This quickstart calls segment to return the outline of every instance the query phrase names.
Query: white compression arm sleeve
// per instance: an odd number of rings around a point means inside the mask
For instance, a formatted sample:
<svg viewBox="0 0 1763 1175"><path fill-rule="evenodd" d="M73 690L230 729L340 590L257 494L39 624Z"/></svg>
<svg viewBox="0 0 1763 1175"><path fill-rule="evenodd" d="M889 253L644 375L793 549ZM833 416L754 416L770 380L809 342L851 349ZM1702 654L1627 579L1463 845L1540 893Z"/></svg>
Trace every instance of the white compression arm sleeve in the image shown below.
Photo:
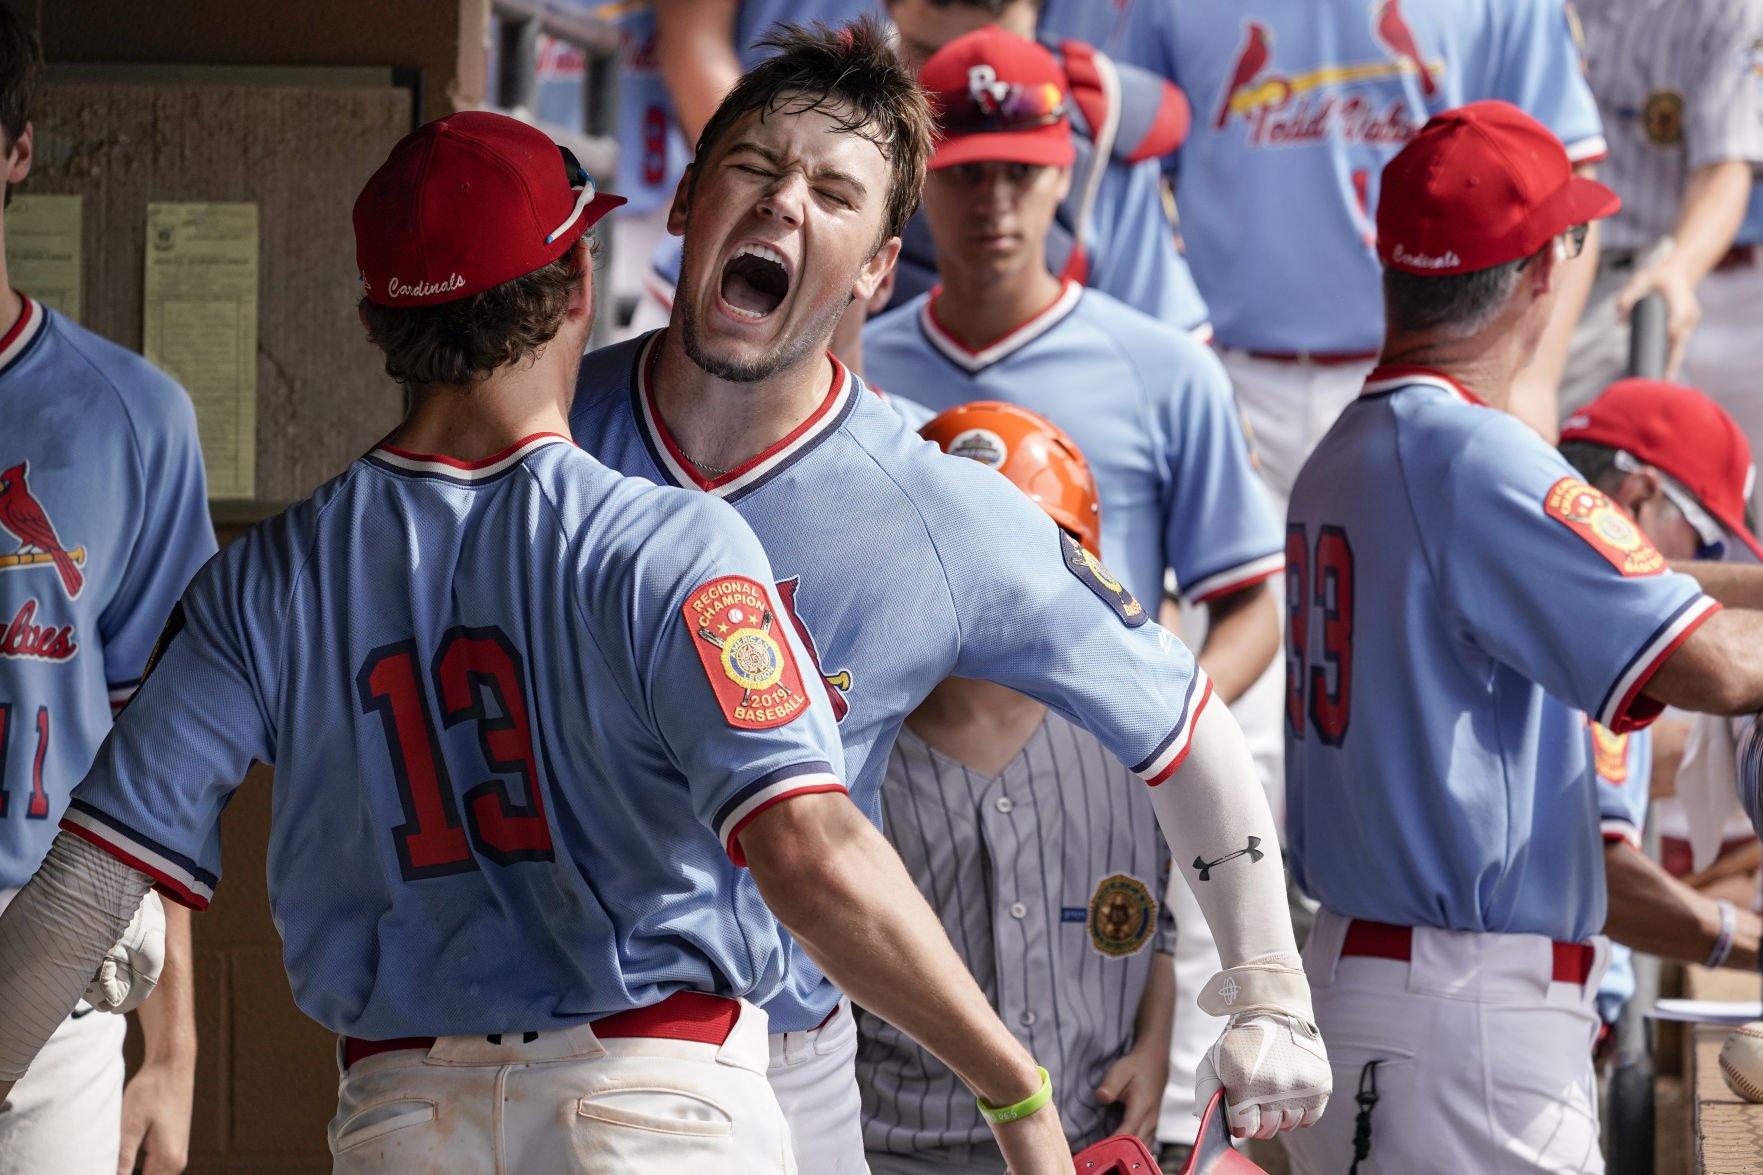
<svg viewBox="0 0 1763 1175"><path fill-rule="evenodd" d="M15 1081L22 1076L40 1049L73 1009L103 958L131 921L152 879L65 831L57 835L42 866L0 916L0 1007L7 1011L0 1019L0 1080Z"/></svg>
<svg viewBox="0 0 1763 1175"><path fill-rule="evenodd" d="M1297 966L1297 951L1289 913L1277 830L1239 725L1226 706L1214 699L1201 713L1192 736L1191 750L1182 766L1161 784L1150 789L1153 809L1173 853L1175 868L1190 886L1215 938L1224 968L1277 956Z"/></svg>

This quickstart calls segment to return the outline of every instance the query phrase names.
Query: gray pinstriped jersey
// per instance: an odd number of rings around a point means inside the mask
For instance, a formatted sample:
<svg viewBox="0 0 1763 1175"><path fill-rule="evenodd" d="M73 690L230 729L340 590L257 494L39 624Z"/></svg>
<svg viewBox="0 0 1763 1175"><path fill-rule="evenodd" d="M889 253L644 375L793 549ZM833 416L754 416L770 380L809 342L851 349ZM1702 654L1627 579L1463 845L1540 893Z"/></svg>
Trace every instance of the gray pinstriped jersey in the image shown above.
<svg viewBox="0 0 1763 1175"><path fill-rule="evenodd" d="M1599 168L1599 178L1620 194L1622 211L1604 223L1603 246L1613 249L1643 249L1671 231L1689 173L1710 163L1738 159L1763 162L1763 3L1758 0L1577 0L1583 26L1590 83L1604 120L1609 155Z"/></svg>
<svg viewBox="0 0 1763 1175"><path fill-rule="evenodd" d="M996 779L970 770L903 728L891 753L881 793L885 830L956 947L1005 1023L1052 1076L1057 1104L1068 1135L1086 1144L1111 1133L1119 1111L1099 1105L1092 1095L1108 1066L1130 1046L1135 1015L1156 952L1173 952L1175 926L1162 900L1170 858L1142 782L1117 762L1091 735L1051 712ZM946 1067L891 1026L859 1010L858 1078L862 1093L865 1141L869 1149L902 1154L991 1139L972 1096Z"/></svg>

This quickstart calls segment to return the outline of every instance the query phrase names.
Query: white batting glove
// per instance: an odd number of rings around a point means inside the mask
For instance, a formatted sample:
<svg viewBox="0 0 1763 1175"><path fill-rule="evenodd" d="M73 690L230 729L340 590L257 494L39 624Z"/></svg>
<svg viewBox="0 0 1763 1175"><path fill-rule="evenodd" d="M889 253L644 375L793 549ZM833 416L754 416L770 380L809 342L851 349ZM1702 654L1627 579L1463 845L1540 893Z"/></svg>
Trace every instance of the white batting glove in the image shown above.
<svg viewBox="0 0 1763 1175"><path fill-rule="evenodd" d="M158 894L149 889L120 939L108 952L85 990L84 999L97 1010L124 1015L140 1005L156 987L165 963L165 913Z"/></svg>
<svg viewBox="0 0 1763 1175"><path fill-rule="evenodd" d="M1301 967L1283 960L1264 960L1222 971L1198 995L1199 1007L1211 1014L1231 1017L1220 1037L1200 1061L1196 1084L1196 1104L1203 1107L1220 1088L1224 1090L1230 1128L1236 1136L1268 1139L1282 1131L1310 1125L1322 1115L1332 1090L1332 1075L1324 1044L1313 1020L1308 985Z"/></svg>

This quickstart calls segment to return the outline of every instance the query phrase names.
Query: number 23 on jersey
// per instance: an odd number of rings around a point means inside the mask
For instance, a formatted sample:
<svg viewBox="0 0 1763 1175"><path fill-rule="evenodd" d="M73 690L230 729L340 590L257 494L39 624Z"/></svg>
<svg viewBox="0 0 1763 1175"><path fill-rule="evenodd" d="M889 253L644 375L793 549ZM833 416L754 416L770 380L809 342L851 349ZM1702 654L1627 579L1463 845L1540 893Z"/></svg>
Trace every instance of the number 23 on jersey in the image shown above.
<svg viewBox="0 0 1763 1175"><path fill-rule="evenodd" d="M1353 551L1345 530L1337 525L1322 524L1312 544L1302 523L1288 525L1286 553L1287 661L1286 717L1288 734L1302 740L1309 726L1327 746L1342 744L1351 718L1355 586ZM1316 632L1320 655L1311 661L1311 633Z"/></svg>

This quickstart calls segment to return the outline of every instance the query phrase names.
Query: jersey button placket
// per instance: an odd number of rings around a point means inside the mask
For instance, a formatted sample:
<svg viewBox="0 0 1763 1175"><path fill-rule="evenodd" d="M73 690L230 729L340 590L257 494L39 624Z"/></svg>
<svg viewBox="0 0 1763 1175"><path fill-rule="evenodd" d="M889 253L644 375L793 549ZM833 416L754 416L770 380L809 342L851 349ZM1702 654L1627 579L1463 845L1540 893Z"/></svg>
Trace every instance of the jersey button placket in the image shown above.
<svg viewBox="0 0 1763 1175"><path fill-rule="evenodd" d="M1004 814L1009 814L1013 809L1014 805L1012 800L1007 796L1000 796L996 800L994 805L997 812Z"/></svg>
<svg viewBox="0 0 1763 1175"><path fill-rule="evenodd" d="M1019 920L1025 918L1028 912L1027 906L1021 902L1015 902L1010 905L1009 912L1012 917Z"/></svg>

